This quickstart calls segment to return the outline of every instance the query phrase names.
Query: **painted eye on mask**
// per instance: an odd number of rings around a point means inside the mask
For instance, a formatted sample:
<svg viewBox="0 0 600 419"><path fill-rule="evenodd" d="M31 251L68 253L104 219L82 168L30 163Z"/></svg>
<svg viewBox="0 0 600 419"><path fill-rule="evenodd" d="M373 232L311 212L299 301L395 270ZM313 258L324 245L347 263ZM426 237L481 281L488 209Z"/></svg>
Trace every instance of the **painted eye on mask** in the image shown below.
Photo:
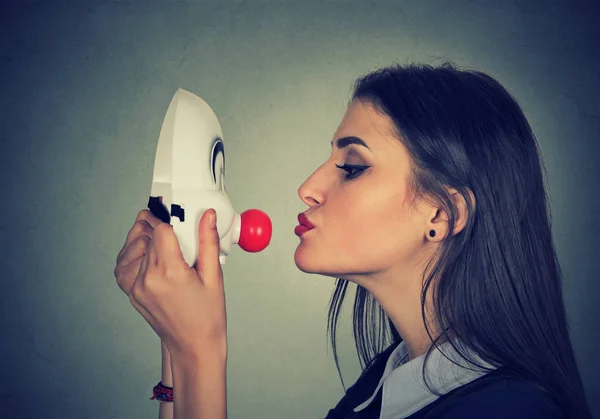
<svg viewBox="0 0 600 419"><path fill-rule="evenodd" d="M343 177L347 180L350 180L355 178L359 176L364 170L370 167L371 166L357 165L351 165L345 164L341 166L336 164L336 167L346 172L346 175Z"/></svg>

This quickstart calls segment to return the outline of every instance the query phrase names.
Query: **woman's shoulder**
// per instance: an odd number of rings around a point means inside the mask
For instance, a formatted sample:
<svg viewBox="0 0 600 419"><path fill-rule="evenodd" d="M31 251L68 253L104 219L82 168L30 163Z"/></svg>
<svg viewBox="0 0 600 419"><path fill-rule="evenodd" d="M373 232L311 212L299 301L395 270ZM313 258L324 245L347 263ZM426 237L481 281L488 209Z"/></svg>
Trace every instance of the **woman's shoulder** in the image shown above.
<svg viewBox="0 0 600 419"><path fill-rule="evenodd" d="M439 399L430 406L410 417L412 419L450 419L459 418L463 419L476 418L498 419L502 418L521 419L539 418L550 419L566 419L567 415L562 410L548 392L528 381L513 377L506 377L493 373L488 379L477 380L464 386L458 388Z"/></svg>

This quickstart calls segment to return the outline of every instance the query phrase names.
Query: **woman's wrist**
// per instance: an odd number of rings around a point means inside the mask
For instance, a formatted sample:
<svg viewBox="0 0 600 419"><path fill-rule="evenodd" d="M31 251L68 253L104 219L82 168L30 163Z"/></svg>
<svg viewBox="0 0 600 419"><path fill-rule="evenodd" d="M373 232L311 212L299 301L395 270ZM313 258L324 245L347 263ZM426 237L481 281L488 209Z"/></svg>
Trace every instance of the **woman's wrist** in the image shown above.
<svg viewBox="0 0 600 419"><path fill-rule="evenodd" d="M210 348L202 352L188 353L172 353L171 363L177 395L177 402L174 406L174 416L178 417L222 419L227 419L226 376L227 352L220 347Z"/></svg>
<svg viewBox="0 0 600 419"><path fill-rule="evenodd" d="M166 386L173 387L173 381L171 363L171 355L165 343L161 339L161 351L162 365L161 380L162 384Z"/></svg>

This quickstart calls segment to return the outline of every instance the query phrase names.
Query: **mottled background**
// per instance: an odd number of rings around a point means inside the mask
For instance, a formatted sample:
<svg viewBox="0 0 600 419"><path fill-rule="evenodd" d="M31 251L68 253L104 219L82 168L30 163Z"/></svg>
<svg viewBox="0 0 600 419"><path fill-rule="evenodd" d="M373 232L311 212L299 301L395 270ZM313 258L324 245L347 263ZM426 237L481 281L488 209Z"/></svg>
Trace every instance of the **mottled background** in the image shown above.
<svg viewBox="0 0 600 419"><path fill-rule="evenodd" d="M385 64L414 62L439 63L445 60L491 73L516 95L538 136L549 175L554 237L564 273L564 295L573 343L591 407L600 414L598 370L600 267L597 248L600 76L600 9L597 2L507 1L391 1L295 1L153 2L149 1L76 2L24 1L2 5L0 27L0 165L2 206L0 267L1 299L0 416L10 418L78 419L141 418L158 417L158 402L148 400L160 374L160 341L117 286L113 274L115 259L137 214L147 203L159 130L170 99L179 86L200 95L214 108L223 128L228 160L227 185L235 209L261 208L271 215L274 227L272 245L260 254L246 254L236 247L224 267L229 329L228 402L230 418L322 418L344 394L325 337L327 306L335 280L300 272L294 264L296 214L307 208L297 196L297 188L329 155L329 142L343 114L354 78ZM360 373L350 329L351 304L347 304L340 332L340 354L345 382L352 383Z"/></svg>

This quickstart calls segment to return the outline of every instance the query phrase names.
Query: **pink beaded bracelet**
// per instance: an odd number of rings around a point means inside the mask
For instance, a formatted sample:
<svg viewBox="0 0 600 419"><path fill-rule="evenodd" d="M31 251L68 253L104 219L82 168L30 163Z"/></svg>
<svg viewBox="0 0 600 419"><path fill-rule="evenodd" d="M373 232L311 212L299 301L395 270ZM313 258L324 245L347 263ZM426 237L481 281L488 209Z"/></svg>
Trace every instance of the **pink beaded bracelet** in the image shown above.
<svg viewBox="0 0 600 419"><path fill-rule="evenodd" d="M169 387L162 384L162 380L153 388L153 397L150 398L150 400L155 400L155 399L166 402L173 402L173 387Z"/></svg>

